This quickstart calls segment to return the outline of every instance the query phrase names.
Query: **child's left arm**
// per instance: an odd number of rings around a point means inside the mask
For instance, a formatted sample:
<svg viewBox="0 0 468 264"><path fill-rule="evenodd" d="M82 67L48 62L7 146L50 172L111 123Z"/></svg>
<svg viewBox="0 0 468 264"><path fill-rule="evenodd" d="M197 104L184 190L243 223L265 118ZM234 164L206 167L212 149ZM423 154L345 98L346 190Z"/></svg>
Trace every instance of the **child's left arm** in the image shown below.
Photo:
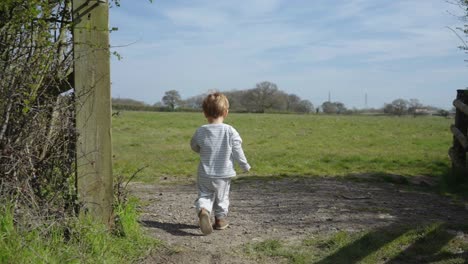
<svg viewBox="0 0 468 264"><path fill-rule="evenodd" d="M232 139L232 149L233 157L236 162L238 162L239 166L242 168L243 172L247 172L252 168L249 164L242 148L242 140L240 136L237 132L238 131L234 131Z"/></svg>
<svg viewBox="0 0 468 264"><path fill-rule="evenodd" d="M193 136L190 143L191 148L194 152L199 153L200 153L200 147L196 141L196 139L197 131Z"/></svg>

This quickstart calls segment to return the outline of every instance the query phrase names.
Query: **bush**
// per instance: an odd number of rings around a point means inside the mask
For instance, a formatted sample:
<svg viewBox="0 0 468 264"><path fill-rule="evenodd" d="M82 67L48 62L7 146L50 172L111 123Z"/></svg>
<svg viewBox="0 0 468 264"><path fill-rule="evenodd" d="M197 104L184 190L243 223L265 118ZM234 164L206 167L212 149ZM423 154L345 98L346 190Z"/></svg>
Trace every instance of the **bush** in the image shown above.
<svg viewBox="0 0 468 264"><path fill-rule="evenodd" d="M13 220L13 206L9 205L0 206L0 263L120 263L127 263L134 262L147 255L149 250L157 246L159 242L144 235L137 221L138 215L136 210L137 200L133 198L124 206L117 207L116 212L120 217L125 236L110 233L107 226L97 223L86 217L78 218L70 218L64 223L54 223L50 225L41 225L31 230L19 229Z"/></svg>

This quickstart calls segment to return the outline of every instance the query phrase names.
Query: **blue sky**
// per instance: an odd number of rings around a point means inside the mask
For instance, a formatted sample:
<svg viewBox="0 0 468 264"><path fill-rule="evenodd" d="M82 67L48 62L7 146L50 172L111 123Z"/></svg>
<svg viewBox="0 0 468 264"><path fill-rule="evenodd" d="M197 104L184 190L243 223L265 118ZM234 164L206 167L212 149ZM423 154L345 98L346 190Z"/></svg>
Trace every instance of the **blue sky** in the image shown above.
<svg viewBox="0 0 468 264"><path fill-rule="evenodd" d="M123 60L111 59L112 96L140 100L150 104L160 101L166 90L178 90L183 99L212 90L226 91L254 88L255 84L264 81L276 83L279 89L310 100L316 107L327 100L330 92L332 101L341 101L348 107L365 108L365 94L367 94L369 107L379 107L398 98L418 98L422 103L449 109L458 89L465 89L468 85L468 56L456 47L462 44L458 38L448 27L454 28L464 25L457 17L463 10L442 0L217 0L154 0L152 4L145 0L122 0L120 8L111 8L110 26L120 28L111 34L111 44L122 56Z"/></svg>

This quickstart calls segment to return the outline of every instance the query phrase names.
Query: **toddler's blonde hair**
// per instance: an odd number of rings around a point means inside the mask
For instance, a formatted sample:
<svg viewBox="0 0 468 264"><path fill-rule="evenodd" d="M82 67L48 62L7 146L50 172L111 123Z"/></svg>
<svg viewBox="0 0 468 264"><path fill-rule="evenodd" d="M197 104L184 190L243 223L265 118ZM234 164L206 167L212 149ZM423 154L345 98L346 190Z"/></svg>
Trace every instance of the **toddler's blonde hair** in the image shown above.
<svg viewBox="0 0 468 264"><path fill-rule="evenodd" d="M224 115L228 111L229 107L229 102L227 98L224 94L217 92L210 94L204 99L202 106L204 113L206 117L217 118Z"/></svg>

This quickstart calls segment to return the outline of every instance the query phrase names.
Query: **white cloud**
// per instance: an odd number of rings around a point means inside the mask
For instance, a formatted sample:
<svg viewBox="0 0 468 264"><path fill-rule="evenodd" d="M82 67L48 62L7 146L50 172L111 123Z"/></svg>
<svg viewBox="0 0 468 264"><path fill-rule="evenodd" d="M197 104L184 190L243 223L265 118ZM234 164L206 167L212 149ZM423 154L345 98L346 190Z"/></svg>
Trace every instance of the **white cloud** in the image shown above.
<svg viewBox="0 0 468 264"><path fill-rule="evenodd" d="M234 2L229 0L231 7L239 10L241 15L246 16L255 16L268 14L277 10L280 6L282 1L280 0L239 0Z"/></svg>
<svg viewBox="0 0 468 264"><path fill-rule="evenodd" d="M173 22L177 25L186 26L198 27L204 29L218 28L226 25L228 21L228 17L224 14L215 10L207 8L199 7L201 8L182 8L172 8L164 11L165 15Z"/></svg>

